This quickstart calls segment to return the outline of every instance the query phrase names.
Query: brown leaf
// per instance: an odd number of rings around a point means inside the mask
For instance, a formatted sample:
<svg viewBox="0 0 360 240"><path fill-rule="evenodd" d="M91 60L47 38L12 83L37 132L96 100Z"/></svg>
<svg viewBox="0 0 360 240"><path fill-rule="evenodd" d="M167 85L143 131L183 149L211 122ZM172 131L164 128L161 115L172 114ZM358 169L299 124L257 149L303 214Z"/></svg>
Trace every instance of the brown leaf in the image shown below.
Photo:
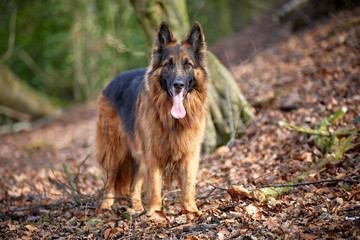
<svg viewBox="0 0 360 240"><path fill-rule="evenodd" d="M311 240L316 239L319 237L315 235L310 233L301 233L300 236L302 239L307 239Z"/></svg>
<svg viewBox="0 0 360 240"><path fill-rule="evenodd" d="M156 236L161 239L168 238L168 235L164 233L161 233Z"/></svg>
<svg viewBox="0 0 360 240"><path fill-rule="evenodd" d="M38 228L34 225L28 224L30 225L25 225L25 229L26 228L30 231L32 232L36 230Z"/></svg>
<svg viewBox="0 0 360 240"><path fill-rule="evenodd" d="M221 239L228 239L228 237L232 234L225 228L224 228L219 231L218 232L218 238Z"/></svg>
<svg viewBox="0 0 360 240"><path fill-rule="evenodd" d="M254 203L251 203L251 204L244 208L244 209L249 216L254 219L261 219L262 215L262 212L258 205Z"/></svg>
<svg viewBox="0 0 360 240"><path fill-rule="evenodd" d="M17 227L11 223L13 222L11 221L9 221L6 225L8 226L10 231L15 230Z"/></svg>
<svg viewBox="0 0 360 240"><path fill-rule="evenodd" d="M227 189L227 191L230 195L233 202L239 201L239 198L242 197L249 199L254 199L254 196L252 192L251 192L242 185L238 186L233 186L229 189Z"/></svg>
<svg viewBox="0 0 360 240"><path fill-rule="evenodd" d="M200 239L194 236L188 236L187 235L186 240L197 240Z"/></svg>
<svg viewBox="0 0 360 240"><path fill-rule="evenodd" d="M277 228L273 230L273 232L279 235L283 235L284 233L281 229Z"/></svg>
<svg viewBox="0 0 360 240"><path fill-rule="evenodd" d="M48 232L43 236L42 235L41 240L44 240L53 234L49 233L51 232Z"/></svg>
<svg viewBox="0 0 360 240"><path fill-rule="evenodd" d="M109 228L105 230L104 233L104 239L107 240L111 232L111 228Z"/></svg>
<svg viewBox="0 0 360 240"><path fill-rule="evenodd" d="M102 209L100 204L96 209L94 213L96 215L98 215L102 213Z"/></svg>
<svg viewBox="0 0 360 240"><path fill-rule="evenodd" d="M279 227L278 218L279 217L269 217L268 219L267 217L266 224L268 226L269 230L271 230L275 229Z"/></svg>
<svg viewBox="0 0 360 240"><path fill-rule="evenodd" d="M226 153L230 152L230 148L227 146L221 146L216 149L216 153L220 156L224 156Z"/></svg>
<svg viewBox="0 0 360 240"><path fill-rule="evenodd" d="M164 211L156 211L152 214L151 218L156 221L162 222L166 222L168 221L168 217L167 219L165 212L164 214Z"/></svg>

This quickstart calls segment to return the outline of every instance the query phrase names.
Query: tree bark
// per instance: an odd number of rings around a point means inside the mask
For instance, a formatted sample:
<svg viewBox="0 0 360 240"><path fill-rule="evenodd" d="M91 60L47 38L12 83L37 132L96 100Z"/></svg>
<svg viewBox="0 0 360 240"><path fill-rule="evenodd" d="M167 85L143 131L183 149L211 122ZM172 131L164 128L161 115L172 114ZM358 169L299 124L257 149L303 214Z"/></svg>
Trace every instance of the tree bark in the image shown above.
<svg viewBox="0 0 360 240"><path fill-rule="evenodd" d="M228 143L231 135L235 136L244 129L244 125L249 123L253 116L253 110L242 94L235 80L227 68L208 50L207 56L209 69L212 81L208 93L210 106L210 110L207 117L207 128L203 148L205 152L211 152L216 146ZM156 36L157 29L161 21L166 20L169 24L174 34L178 38L182 38L189 29L189 22L185 0L130 0L135 10L137 17L141 24L148 39L149 43L153 42ZM231 120L233 124L235 133L231 132L229 124ZM225 87L227 85L228 93L228 98L226 98ZM229 116L233 116L230 121Z"/></svg>
<svg viewBox="0 0 360 240"><path fill-rule="evenodd" d="M27 85L23 82L16 76L5 66L0 61L0 105L4 105L8 108L16 110L18 112L28 114L33 118L37 118L54 113L55 109L49 102L45 96L41 95Z"/></svg>

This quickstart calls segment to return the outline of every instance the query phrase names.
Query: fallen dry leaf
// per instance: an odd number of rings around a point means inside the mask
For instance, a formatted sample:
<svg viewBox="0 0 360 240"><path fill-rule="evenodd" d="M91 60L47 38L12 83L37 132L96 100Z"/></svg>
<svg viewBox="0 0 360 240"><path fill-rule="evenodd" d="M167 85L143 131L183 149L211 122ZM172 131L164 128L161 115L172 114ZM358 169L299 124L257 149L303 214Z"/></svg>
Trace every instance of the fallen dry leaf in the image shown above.
<svg viewBox="0 0 360 240"><path fill-rule="evenodd" d="M28 224L30 225L25 225L25 228L32 232L36 230L38 228L34 225Z"/></svg>
<svg viewBox="0 0 360 240"><path fill-rule="evenodd" d="M156 211L151 215L151 219L152 219L158 222L167 222L168 220L168 219L164 211Z"/></svg>
<svg viewBox="0 0 360 240"><path fill-rule="evenodd" d="M215 152L217 153L220 158L224 157L225 155L226 154L230 152L230 148L227 146L221 146L217 148Z"/></svg>
<svg viewBox="0 0 360 240"><path fill-rule="evenodd" d="M262 211L258 205L254 203L251 203L251 204L245 207L244 209L249 216L254 219L261 219L262 217Z"/></svg>
<svg viewBox="0 0 360 240"><path fill-rule="evenodd" d="M104 233L104 239L107 240L111 232L111 228L109 228L105 230Z"/></svg>
<svg viewBox="0 0 360 240"><path fill-rule="evenodd" d="M186 240L198 240L200 239L195 236L191 235L192 236L188 236L187 235Z"/></svg>
<svg viewBox="0 0 360 240"><path fill-rule="evenodd" d="M254 199L254 196L252 192L247 189L242 185L238 186L233 186L229 189L227 189L227 192L230 194L232 201L236 202L240 200L238 199L241 197L248 199Z"/></svg>
<svg viewBox="0 0 360 240"><path fill-rule="evenodd" d="M10 231L14 230L18 227L14 225L13 226L12 221L8 221L8 223L6 224L8 227Z"/></svg>
<svg viewBox="0 0 360 240"><path fill-rule="evenodd" d="M275 229L279 227L278 217L276 216L272 217L267 218L265 222L266 222L266 226L270 229L268 230L272 230Z"/></svg>

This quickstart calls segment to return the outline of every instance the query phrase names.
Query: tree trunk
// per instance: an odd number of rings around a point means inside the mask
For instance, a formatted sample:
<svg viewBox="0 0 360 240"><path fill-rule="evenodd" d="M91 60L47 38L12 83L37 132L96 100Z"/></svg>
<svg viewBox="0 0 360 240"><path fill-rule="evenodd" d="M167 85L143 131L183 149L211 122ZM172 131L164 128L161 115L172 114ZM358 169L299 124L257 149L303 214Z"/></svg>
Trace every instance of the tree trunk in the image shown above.
<svg viewBox="0 0 360 240"><path fill-rule="evenodd" d="M207 56L208 62L208 66L211 76L211 83L208 94L210 105L210 110L207 117L207 127L204 144L204 151L209 152L213 150L217 145L225 144L233 139L237 134L243 130L245 124L249 123L253 116L253 110L242 94L234 78L225 66L208 50ZM161 21L166 20L169 24L176 38L183 38L189 29L189 22L185 0L130 0L135 10L137 17L141 24L148 39L149 43L153 42L156 36L157 29ZM233 117L229 121L229 116ZM231 110L228 108L230 104Z"/></svg>
<svg viewBox="0 0 360 240"><path fill-rule="evenodd" d="M55 109L49 102L45 97L36 92L23 82L16 76L5 66L0 61L0 105L3 105L18 112L28 114L33 118L37 118L54 113Z"/></svg>

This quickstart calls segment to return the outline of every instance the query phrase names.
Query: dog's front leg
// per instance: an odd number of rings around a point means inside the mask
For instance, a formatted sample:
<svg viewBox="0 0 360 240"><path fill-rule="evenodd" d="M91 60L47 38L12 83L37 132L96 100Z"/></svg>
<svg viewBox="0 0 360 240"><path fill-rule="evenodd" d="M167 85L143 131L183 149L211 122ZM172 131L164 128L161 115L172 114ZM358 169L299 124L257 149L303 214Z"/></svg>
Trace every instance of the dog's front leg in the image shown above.
<svg viewBox="0 0 360 240"><path fill-rule="evenodd" d="M162 176L163 172L161 167L157 164L153 162L147 161L148 166L146 166L147 174L146 180L148 181L146 183L148 203L147 208L147 215L150 216L156 211L160 211L161 209L161 194L162 180Z"/></svg>
<svg viewBox="0 0 360 240"><path fill-rule="evenodd" d="M199 151L196 151L196 153L185 157L180 164L179 169L179 174L180 172L179 178L182 195L182 206L185 211L192 212L197 214L201 214L198 210L195 200L195 194L196 176L198 168L199 160Z"/></svg>

